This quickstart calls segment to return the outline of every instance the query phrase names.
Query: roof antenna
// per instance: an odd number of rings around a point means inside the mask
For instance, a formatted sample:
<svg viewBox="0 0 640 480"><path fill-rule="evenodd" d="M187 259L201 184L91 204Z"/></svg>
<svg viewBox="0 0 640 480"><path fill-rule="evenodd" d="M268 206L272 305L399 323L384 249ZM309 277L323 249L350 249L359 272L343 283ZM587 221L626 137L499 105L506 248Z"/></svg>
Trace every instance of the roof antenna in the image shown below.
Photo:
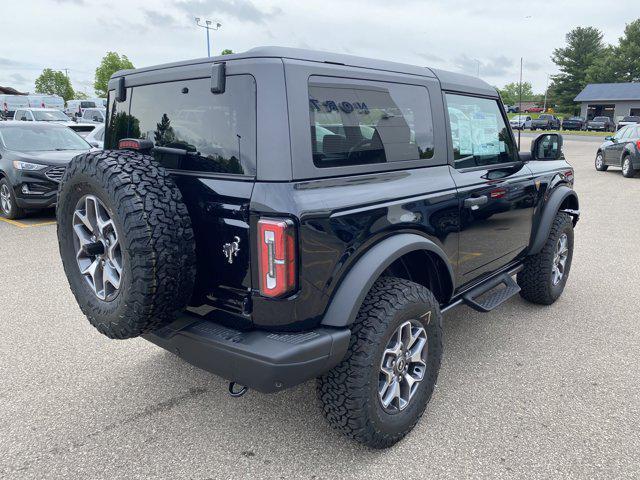
<svg viewBox="0 0 640 480"><path fill-rule="evenodd" d="M519 120L521 120L522 110L522 83L523 61L523 57L521 57L520 68L519 94L519 107L518 114ZM520 151L521 141L521 134L522 128L518 128L518 151Z"/></svg>

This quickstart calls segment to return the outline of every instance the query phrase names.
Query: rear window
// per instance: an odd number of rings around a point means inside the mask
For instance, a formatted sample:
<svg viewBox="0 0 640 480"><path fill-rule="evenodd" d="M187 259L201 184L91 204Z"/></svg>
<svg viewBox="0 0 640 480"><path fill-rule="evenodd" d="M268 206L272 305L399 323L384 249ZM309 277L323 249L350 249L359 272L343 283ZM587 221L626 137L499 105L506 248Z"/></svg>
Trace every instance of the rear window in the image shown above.
<svg viewBox="0 0 640 480"><path fill-rule="evenodd" d="M80 107L84 109L89 108L95 108L96 106L95 102L91 101L83 101L81 102L80 103Z"/></svg>
<svg viewBox="0 0 640 480"><path fill-rule="evenodd" d="M596 117L595 116L594 121L599 122L605 122L609 121L609 117Z"/></svg>
<svg viewBox="0 0 640 480"><path fill-rule="evenodd" d="M374 164L432 158L434 153L434 138L429 96L426 88L418 86L373 82L334 84L311 82L309 86L309 108L313 161L316 166L321 168L368 164Z"/></svg>
<svg viewBox="0 0 640 480"><path fill-rule="evenodd" d="M227 76L225 92L221 94L211 94L211 78L171 82L134 87L127 96L130 106L128 116L122 104L116 104L116 108L110 107L108 132L109 148L117 148L117 141L126 137L152 140L156 149L153 154L167 168L218 173L256 175L256 88L254 78L250 75Z"/></svg>
<svg viewBox="0 0 640 480"><path fill-rule="evenodd" d="M627 116L622 119L623 122L635 122L640 123L640 117L636 116Z"/></svg>

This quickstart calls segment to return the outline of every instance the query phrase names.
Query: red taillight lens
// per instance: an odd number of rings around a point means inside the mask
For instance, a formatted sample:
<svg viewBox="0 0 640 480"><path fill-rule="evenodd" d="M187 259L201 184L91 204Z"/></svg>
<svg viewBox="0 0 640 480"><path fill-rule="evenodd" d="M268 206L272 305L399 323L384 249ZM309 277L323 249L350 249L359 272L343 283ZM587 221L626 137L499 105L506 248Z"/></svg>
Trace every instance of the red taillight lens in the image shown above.
<svg viewBox="0 0 640 480"><path fill-rule="evenodd" d="M260 219L258 223L258 242L259 260L260 292L263 296L272 297L280 297L292 292L296 287L296 243L295 226L291 220L285 219Z"/></svg>
<svg viewBox="0 0 640 480"><path fill-rule="evenodd" d="M640 140L638 140L636 144L638 150L640 151Z"/></svg>

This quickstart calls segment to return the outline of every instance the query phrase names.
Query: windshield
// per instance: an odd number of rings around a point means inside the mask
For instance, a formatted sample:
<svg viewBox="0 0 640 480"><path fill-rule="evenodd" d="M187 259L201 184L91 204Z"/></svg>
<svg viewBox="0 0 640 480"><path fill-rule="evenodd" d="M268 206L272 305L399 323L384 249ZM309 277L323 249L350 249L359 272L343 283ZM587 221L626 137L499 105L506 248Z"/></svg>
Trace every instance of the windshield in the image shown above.
<svg viewBox="0 0 640 480"><path fill-rule="evenodd" d="M607 117L596 117L592 120L598 122L605 122L609 121L609 118Z"/></svg>
<svg viewBox="0 0 640 480"><path fill-rule="evenodd" d="M44 111L33 110L32 112L36 121L69 121L69 118L62 112L58 110Z"/></svg>
<svg viewBox="0 0 640 480"><path fill-rule="evenodd" d="M89 108L95 108L96 106L95 102L91 101L81 101L80 103L80 107L84 109Z"/></svg>
<svg viewBox="0 0 640 480"><path fill-rule="evenodd" d="M627 116L622 119L623 122L633 122L640 123L640 116Z"/></svg>
<svg viewBox="0 0 640 480"><path fill-rule="evenodd" d="M45 126L22 125L18 126L5 128L0 127L0 135L7 149L17 151L44 151L67 150L88 150L92 147L74 132L68 128L64 127L54 128L42 128Z"/></svg>
<svg viewBox="0 0 640 480"><path fill-rule="evenodd" d="M552 117L552 115L547 114L543 114L539 116L539 119L544 120L553 118Z"/></svg>
<svg viewBox="0 0 640 480"><path fill-rule="evenodd" d="M582 121L582 118L580 117L572 117L568 120L577 121Z"/></svg>

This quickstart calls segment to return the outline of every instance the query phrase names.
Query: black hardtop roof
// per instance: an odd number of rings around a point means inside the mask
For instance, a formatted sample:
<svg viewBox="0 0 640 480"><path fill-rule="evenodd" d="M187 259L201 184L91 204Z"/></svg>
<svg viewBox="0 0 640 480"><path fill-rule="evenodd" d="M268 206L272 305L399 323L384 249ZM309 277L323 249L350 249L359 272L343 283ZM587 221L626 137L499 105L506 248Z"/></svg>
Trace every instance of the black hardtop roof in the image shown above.
<svg viewBox="0 0 640 480"><path fill-rule="evenodd" d="M468 91L490 95L497 96L496 89L477 77L436 69L389 61L321 51L272 46L254 48L242 53L188 60L135 69L121 70L113 74L111 79L134 74L184 66L245 59L274 58L291 59L323 63L329 63L362 68L436 78L440 81L443 89L464 92Z"/></svg>

